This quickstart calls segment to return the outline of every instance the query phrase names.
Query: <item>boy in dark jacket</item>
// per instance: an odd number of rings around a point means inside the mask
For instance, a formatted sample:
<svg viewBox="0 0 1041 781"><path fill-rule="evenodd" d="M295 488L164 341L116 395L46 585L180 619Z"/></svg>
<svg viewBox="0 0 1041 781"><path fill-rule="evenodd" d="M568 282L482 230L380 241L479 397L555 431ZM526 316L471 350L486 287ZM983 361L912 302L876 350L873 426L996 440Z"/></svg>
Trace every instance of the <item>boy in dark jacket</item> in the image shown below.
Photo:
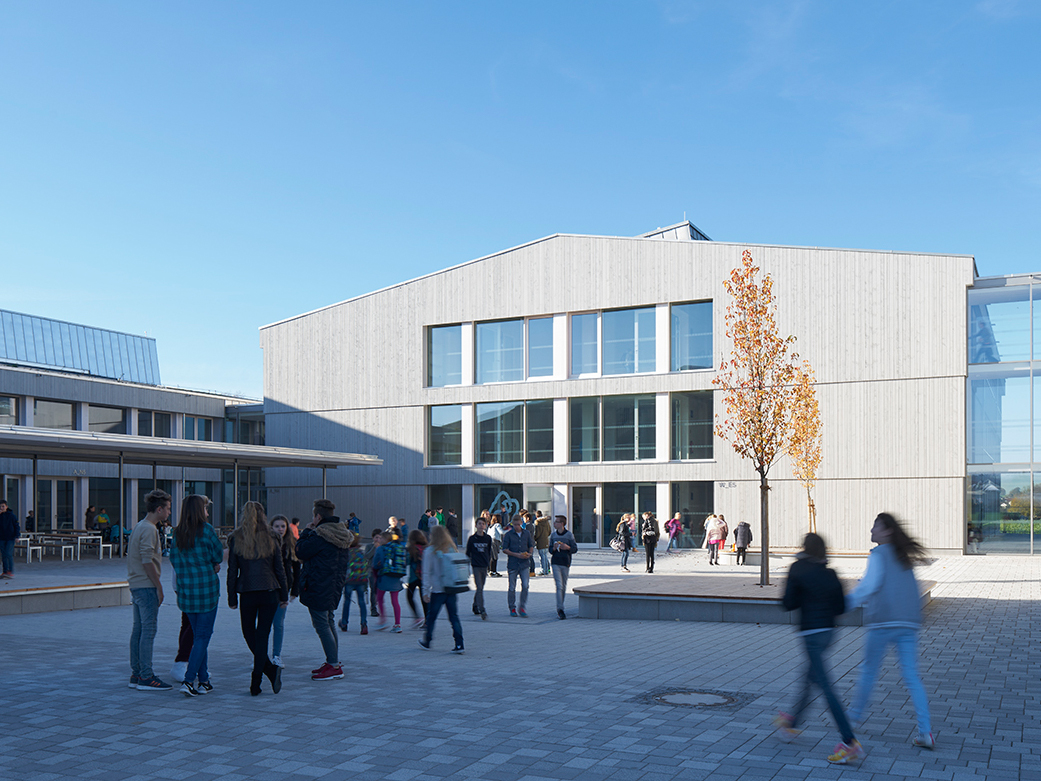
<svg viewBox="0 0 1041 781"><path fill-rule="evenodd" d="M845 611L845 599L840 581L834 571L827 567L826 546L821 536L811 533L804 538L804 548L790 569L782 604L786 611L801 609L799 633L803 638L808 659L808 665L801 695L793 714L779 713L772 722L784 735L793 736L799 733L797 726L801 716L809 702L812 684L816 684L822 691L843 739L828 758L829 762L843 764L861 759L864 751L855 738L841 703L834 692L824 662L824 655L833 637L836 617Z"/></svg>
<svg viewBox="0 0 1041 781"><path fill-rule="evenodd" d="M745 564L747 547L749 546L753 538L751 528L747 522L742 521L738 523L734 531L734 541L736 552L736 564L741 565Z"/></svg>
<svg viewBox="0 0 1041 781"><path fill-rule="evenodd" d="M300 579L300 602L309 609L313 626L321 642L326 658L325 664L313 671L312 680L327 680L343 678L342 667L339 662L335 612L344 589L349 558L349 548L354 536L340 519L334 515L335 505L326 498L314 501L313 520L300 534L296 547L297 557L303 562Z"/></svg>
<svg viewBox="0 0 1041 781"><path fill-rule="evenodd" d="M466 554L469 559L475 583L475 591L473 603L473 614L481 616L482 620L487 620L487 614L485 608L483 591L487 576L492 550L492 537L486 533L486 521L482 518L477 518L475 525L475 533L468 538L466 549Z"/></svg>
<svg viewBox="0 0 1041 781"><path fill-rule="evenodd" d="M0 577L7 578L13 578L13 556L15 544L20 535L20 526L16 516L9 508L5 500L0 500L0 553L2 553L2 573Z"/></svg>

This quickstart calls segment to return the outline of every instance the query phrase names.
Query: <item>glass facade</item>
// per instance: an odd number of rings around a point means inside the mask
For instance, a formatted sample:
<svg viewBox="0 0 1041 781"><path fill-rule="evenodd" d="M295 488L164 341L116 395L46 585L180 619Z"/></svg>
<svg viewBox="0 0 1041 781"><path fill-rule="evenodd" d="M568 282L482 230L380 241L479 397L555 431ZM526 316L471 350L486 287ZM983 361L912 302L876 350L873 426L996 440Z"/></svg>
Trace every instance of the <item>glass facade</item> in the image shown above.
<svg viewBox="0 0 1041 781"><path fill-rule="evenodd" d="M712 368L713 335L712 320L712 301L695 303L677 304L671 305L671 371L681 371Z"/></svg>
<svg viewBox="0 0 1041 781"><path fill-rule="evenodd" d="M632 395L603 397L603 461L626 461L652 459L656 457L655 416L655 396L651 395Z"/></svg>
<svg viewBox="0 0 1041 781"><path fill-rule="evenodd" d="M1041 523L1035 502L1041 501L1041 483L1038 479L1041 443L1041 363L1031 359L1041 353L1041 308L1038 304L1041 290L1029 277L1012 277L998 280L984 280L968 291L967 332L968 373L966 392L967 414L967 469L968 515L964 541L969 554L1041 552Z"/></svg>
<svg viewBox="0 0 1041 781"><path fill-rule="evenodd" d="M600 460L600 397L569 398L570 448L569 461L574 462L591 462Z"/></svg>
<svg viewBox="0 0 1041 781"><path fill-rule="evenodd" d="M671 483L671 505L670 518L678 511L681 515L683 528L676 540L680 548L698 548L702 546L705 537L704 522L708 515L714 512L713 481L680 481Z"/></svg>
<svg viewBox="0 0 1041 781"><path fill-rule="evenodd" d="M18 399L14 397L4 396L0 396L0 424L7 425L18 425Z"/></svg>
<svg viewBox="0 0 1041 781"><path fill-rule="evenodd" d="M428 387L441 387L449 385L458 385L462 383L462 362L461 324L427 328L427 373L426 382Z"/></svg>
<svg viewBox="0 0 1041 781"><path fill-rule="evenodd" d="M647 511L657 514L656 484L652 483L603 483L603 505L601 539L601 546L607 546L616 533L616 527L623 514L636 513L638 525L640 514ZM634 530L633 543L635 547L642 547L637 530ZM659 526L663 522L659 517Z"/></svg>
<svg viewBox="0 0 1041 781"><path fill-rule="evenodd" d="M499 463L522 463L524 459L524 402L501 402L503 403L476 404L476 462L484 464Z"/></svg>
<svg viewBox="0 0 1041 781"><path fill-rule="evenodd" d="M528 377L550 377L553 373L553 318L534 318L527 321L528 333Z"/></svg>
<svg viewBox="0 0 1041 781"><path fill-rule="evenodd" d="M554 420L552 400L528 401L525 406L526 412L526 461L530 463L548 463L553 461L554 449Z"/></svg>
<svg viewBox="0 0 1041 781"><path fill-rule="evenodd" d="M463 524L459 519L462 503L462 485L430 485L428 489L428 507L442 510L446 528L452 533L453 538L458 546L462 543ZM455 515L454 520L449 516ZM402 512L403 508L397 512Z"/></svg>
<svg viewBox="0 0 1041 781"><path fill-rule="evenodd" d="M34 399L34 413L33 422L35 427L63 430L75 430L74 404L64 402Z"/></svg>
<svg viewBox="0 0 1041 781"><path fill-rule="evenodd" d="M103 433L126 434L126 410L122 409L90 405L88 409L89 431Z"/></svg>
<svg viewBox="0 0 1041 781"><path fill-rule="evenodd" d="M571 374L575 376L586 374L595 374L599 371L598 354L598 313L587 313L570 316L571 332Z"/></svg>
<svg viewBox="0 0 1041 781"><path fill-rule="evenodd" d="M461 443L462 405L443 405L429 407L429 425L428 430L429 444L428 449L430 465L461 465Z"/></svg>
<svg viewBox="0 0 1041 781"><path fill-rule="evenodd" d="M711 391L671 393L671 425L672 435L671 460L688 460L709 459L713 458L713 395Z"/></svg>
<svg viewBox="0 0 1041 781"><path fill-rule="evenodd" d="M475 358L476 384L524 380L524 320L511 320L505 321L477 323L475 327Z"/></svg>
<svg viewBox="0 0 1041 781"><path fill-rule="evenodd" d="M479 516L483 510L487 510L493 515L501 513L501 502L512 500L516 502L515 508L519 510L523 505L523 486L519 484L480 484L475 486L475 515ZM510 504L511 510L515 506Z"/></svg>
<svg viewBox="0 0 1041 781"><path fill-rule="evenodd" d="M651 372L655 371L655 310L652 306L646 308L606 311L602 313L603 335L603 374L607 375Z"/></svg>

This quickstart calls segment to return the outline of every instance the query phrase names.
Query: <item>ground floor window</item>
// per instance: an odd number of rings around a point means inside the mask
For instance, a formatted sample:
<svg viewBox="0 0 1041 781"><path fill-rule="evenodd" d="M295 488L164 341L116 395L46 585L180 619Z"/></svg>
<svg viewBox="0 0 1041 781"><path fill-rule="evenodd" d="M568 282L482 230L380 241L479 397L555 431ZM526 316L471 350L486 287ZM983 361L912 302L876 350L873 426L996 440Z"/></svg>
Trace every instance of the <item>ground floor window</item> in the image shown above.
<svg viewBox="0 0 1041 781"><path fill-rule="evenodd" d="M1033 483L1030 470L1002 470L996 466L970 471L968 478L968 516L966 532L966 549L969 554L999 553L1004 554L1030 554L1041 549L1041 514L1034 503L1041 500L1041 483Z"/></svg>
<svg viewBox="0 0 1041 781"><path fill-rule="evenodd" d="M462 485L430 485L428 489L428 507L440 512L444 524L451 534L457 545L462 543L463 526L460 515L462 504Z"/></svg>
<svg viewBox="0 0 1041 781"><path fill-rule="evenodd" d="M671 506L669 515L660 519L662 524L677 512L681 514L683 529L677 539L677 545L682 548L697 548L702 546L705 537L704 522L707 516L714 512L714 494L712 481L681 481L671 483Z"/></svg>

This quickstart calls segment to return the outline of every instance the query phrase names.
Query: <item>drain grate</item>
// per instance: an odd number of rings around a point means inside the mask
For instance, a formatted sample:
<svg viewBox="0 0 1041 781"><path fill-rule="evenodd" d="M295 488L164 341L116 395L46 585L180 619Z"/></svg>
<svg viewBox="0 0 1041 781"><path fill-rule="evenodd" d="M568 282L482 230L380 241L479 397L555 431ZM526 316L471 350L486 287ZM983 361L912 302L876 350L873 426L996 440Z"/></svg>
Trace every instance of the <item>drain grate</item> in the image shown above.
<svg viewBox="0 0 1041 781"><path fill-rule="evenodd" d="M711 690L672 687L657 689L635 699L650 704L698 709L707 708L721 708L741 706L755 699L754 696L736 692L726 692Z"/></svg>

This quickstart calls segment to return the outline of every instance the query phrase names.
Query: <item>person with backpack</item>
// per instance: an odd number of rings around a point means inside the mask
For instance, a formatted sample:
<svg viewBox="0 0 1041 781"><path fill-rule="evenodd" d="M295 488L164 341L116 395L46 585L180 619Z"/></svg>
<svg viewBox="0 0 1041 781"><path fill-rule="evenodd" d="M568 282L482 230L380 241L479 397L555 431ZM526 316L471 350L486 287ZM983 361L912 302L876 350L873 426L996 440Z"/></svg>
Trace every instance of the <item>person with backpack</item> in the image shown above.
<svg viewBox="0 0 1041 781"><path fill-rule="evenodd" d="M384 533L384 543L378 547L373 558L372 567L377 579L376 590L376 600L382 621L376 630L386 629L388 624L383 595L389 592L393 610L394 622L390 632L397 633L402 632L400 624L401 614L399 594L402 589L402 578L407 572L407 553L398 535Z"/></svg>
<svg viewBox="0 0 1041 781"><path fill-rule="evenodd" d="M672 518L665 523L665 529L670 538L665 553L669 553L677 545L676 540L683 530L682 517L681 513L677 511Z"/></svg>
<svg viewBox="0 0 1041 781"><path fill-rule="evenodd" d="M653 573L654 569L656 548L660 535L659 523L652 513L648 511L643 513L641 524L641 540L645 548L646 568L646 573Z"/></svg>
<svg viewBox="0 0 1041 781"><path fill-rule="evenodd" d="M350 609L352 598L357 598L361 625L360 635L368 635L367 621L368 613L367 601L370 564L366 559L366 554L360 543L361 539L360 535L355 535L348 550L347 578L344 587L344 600L339 627L342 632L348 631Z"/></svg>
<svg viewBox="0 0 1041 781"><path fill-rule="evenodd" d="M464 654L464 645L461 621L458 616L457 599L458 577L456 573L458 552L449 532L445 527L438 525L431 528L430 543L423 552L422 580L423 584L423 600L429 604L423 638L418 641L423 649L430 650L434 624L442 607L446 608L452 628L454 643L453 654Z"/></svg>
<svg viewBox="0 0 1041 781"><path fill-rule="evenodd" d="M422 598L422 563L423 553L428 543L426 535L417 529L409 533L406 549L409 561L409 573L407 581L406 598L414 617L414 628L423 628L428 610L427 604ZM420 597L420 605L422 609L422 618L417 610L413 598L414 593L418 589Z"/></svg>

